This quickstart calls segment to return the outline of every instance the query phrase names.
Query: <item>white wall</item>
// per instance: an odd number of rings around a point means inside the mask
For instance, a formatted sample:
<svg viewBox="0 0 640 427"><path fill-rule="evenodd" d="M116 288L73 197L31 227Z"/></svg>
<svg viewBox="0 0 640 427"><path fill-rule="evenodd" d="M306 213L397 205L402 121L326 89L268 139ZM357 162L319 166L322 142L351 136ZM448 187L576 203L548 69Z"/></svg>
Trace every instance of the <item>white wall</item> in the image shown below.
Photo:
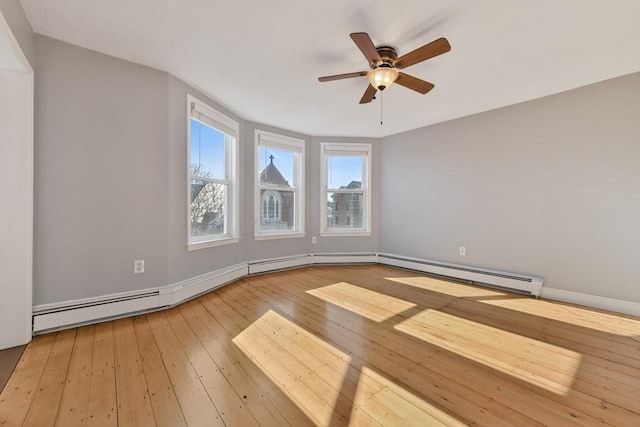
<svg viewBox="0 0 640 427"><path fill-rule="evenodd" d="M0 11L6 20L10 28L13 35L17 41L23 53L30 65L32 69L35 68L35 47L34 34L30 24L27 19L19 0L0 0Z"/></svg>
<svg viewBox="0 0 640 427"><path fill-rule="evenodd" d="M640 301L640 75L637 73L552 96L387 137L381 142L382 174L380 251L543 276L546 287L636 302ZM467 256L458 256L458 246L467 246Z"/></svg>
<svg viewBox="0 0 640 427"><path fill-rule="evenodd" d="M33 231L33 72L2 12L0 12L0 48L2 52L0 63L0 275L0 349L26 344L31 338Z"/></svg>

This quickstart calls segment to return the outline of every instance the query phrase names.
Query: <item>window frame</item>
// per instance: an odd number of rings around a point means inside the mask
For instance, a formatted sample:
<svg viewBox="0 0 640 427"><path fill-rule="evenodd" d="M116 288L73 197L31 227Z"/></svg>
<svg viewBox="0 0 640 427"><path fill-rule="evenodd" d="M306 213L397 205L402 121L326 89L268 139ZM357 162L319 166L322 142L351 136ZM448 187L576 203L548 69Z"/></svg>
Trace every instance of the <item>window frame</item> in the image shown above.
<svg viewBox="0 0 640 427"><path fill-rule="evenodd" d="M187 250L190 251L229 244L238 243L240 238L239 233L239 211L238 206L239 200L238 165L239 123L233 119L218 111L204 102L187 93L187 104L186 108L187 118L187 191L186 205L187 213ZM227 196L224 211L226 233L219 235L208 235L195 238L191 236L191 203L192 180L198 180L227 185ZM206 124L224 135L225 147L225 178L221 179L206 178L192 174L191 167L191 119L196 118L195 113L200 114L200 119L204 116L207 120Z"/></svg>
<svg viewBox="0 0 640 427"><path fill-rule="evenodd" d="M321 200L320 207L320 236L325 237L358 237L371 236L372 232L371 227L372 204L371 187L372 144L368 143L336 143L322 142L321 147L320 182L321 186L320 193ZM353 228L330 228L327 226L328 218L327 199L329 193L341 193L346 194L363 193L363 227L355 229ZM356 189L334 189L328 187L327 159L332 156L343 156L364 157L363 166L362 188Z"/></svg>
<svg viewBox="0 0 640 427"><path fill-rule="evenodd" d="M254 166L254 240L262 240L292 238L305 237L305 193L304 189L305 175L305 141L300 139L256 129L255 133ZM270 191L291 191L294 195L294 230L261 230L261 212L262 208L261 195L261 190ZM259 155L261 146L286 151L294 152L294 164L292 188L291 190L279 187L260 184Z"/></svg>

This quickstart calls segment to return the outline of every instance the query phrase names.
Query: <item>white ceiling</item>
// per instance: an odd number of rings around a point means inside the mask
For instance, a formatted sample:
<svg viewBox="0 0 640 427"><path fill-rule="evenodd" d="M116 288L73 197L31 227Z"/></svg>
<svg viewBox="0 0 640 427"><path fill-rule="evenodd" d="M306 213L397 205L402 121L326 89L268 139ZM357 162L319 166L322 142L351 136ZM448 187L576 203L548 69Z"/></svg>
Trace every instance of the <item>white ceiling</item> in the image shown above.
<svg viewBox="0 0 640 427"><path fill-rule="evenodd" d="M640 70L640 0L566 1L455 1L445 0L423 1L407 0L385 1L241 0L227 1L157 0L20 0L34 32L169 72L200 90L245 119L311 135L380 137L556 93ZM375 45L392 45L401 55L443 36L453 46L450 52L403 70L414 76L434 83L436 88L424 96L395 84L384 93L384 125L380 125L380 97L368 105L357 104L367 85L366 77L322 83L316 80L320 76L367 70L367 61L348 36L352 32L368 32Z"/></svg>

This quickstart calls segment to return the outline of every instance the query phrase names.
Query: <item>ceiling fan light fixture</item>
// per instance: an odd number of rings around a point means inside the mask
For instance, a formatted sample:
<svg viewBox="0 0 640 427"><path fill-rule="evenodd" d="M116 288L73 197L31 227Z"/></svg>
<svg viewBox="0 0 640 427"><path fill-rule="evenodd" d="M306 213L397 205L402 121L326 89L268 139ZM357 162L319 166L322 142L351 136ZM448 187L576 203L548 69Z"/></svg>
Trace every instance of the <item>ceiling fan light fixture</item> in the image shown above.
<svg viewBox="0 0 640 427"><path fill-rule="evenodd" d="M387 88L397 80L399 74L396 68L384 64L371 70L367 73L367 77L371 85L375 88L381 91Z"/></svg>

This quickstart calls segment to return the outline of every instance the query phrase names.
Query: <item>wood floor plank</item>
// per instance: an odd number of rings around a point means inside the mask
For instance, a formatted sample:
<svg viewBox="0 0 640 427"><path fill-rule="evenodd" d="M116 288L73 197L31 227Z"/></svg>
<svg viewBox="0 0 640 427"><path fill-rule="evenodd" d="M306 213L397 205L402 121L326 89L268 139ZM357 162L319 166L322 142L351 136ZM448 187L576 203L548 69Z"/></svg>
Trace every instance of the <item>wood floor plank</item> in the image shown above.
<svg viewBox="0 0 640 427"><path fill-rule="evenodd" d="M242 397L249 410L257 420L260 420L259 424L274 426L288 426L289 424L283 417L265 394L257 383L251 381L250 374L242 372L237 362L232 361L224 348L210 332L205 323L211 323L211 317L195 311L192 304L185 304L178 309L211 359L215 361L222 374L233 388L235 393Z"/></svg>
<svg viewBox="0 0 640 427"><path fill-rule="evenodd" d="M92 368L90 381L88 419L87 426L92 427L114 427L118 425L117 410L116 379L115 368L114 342L113 331L113 322L105 322L96 325L94 335Z"/></svg>
<svg viewBox="0 0 640 427"><path fill-rule="evenodd" d="M56 425L61 427L70 426L83 426L87 424L88 416L90 392L90 386L93 358L95 326L87 326L78 328L70 361L58 416L56 420Z"/></svg>
<svg viewBox="0 0 640 427"><path fill-rule="evenodd" d="M581 405L579 400L574 400L574 406L571 411L563 410L563 405L547 399L544 394L533 394L526 388L513 385L513 381L506 376L492 374L488 378L482 370L474 367L474 376L487 377L480 382L487 384L495 383L496 385L500 384L499 392L493 391L489 394L495 401L507 404L511 401L510 406L519 408L520 412L534 417L540 414L550 414L556 417L563 417L567 423L571 422L576 423L582 418L587 422L596 422L592 417L601 420L609 420L610 425L620 425L618 419L627 420L636 418L628 412L608 405L599 404L592 408L586 404ZM465 378L460 376L461 369L453 367L447 375L451 378L459 377L458 382L462 383ZM446 363L437 368L439 372L446 372ZM345 317L338 322L347 324L350 317ZM387 335L386 340L397 338L397 334ZM523 397L519 399L513 399L515 393ZM589 413L580 411L579 407L583 410L588 409ZM407 347L406 351L412 352L412 348ZM399 342L396 344L402 348L403 344ZM296 306L302 303L296 301ZM472 366L466 366L467 371ZM281 289L286 292L284 285Z"/></svg>
<svg viewBox="0 0 640 427"><path fill-rule="evenodd" d="M640 355L638 342L632 338L638 335L637 326L634 333L631 319L624 317L625 327L615 333L610 333L611 313L605 314L582 309L583 316L579 318L575 316L559 317L560 313L571 313L572 307L567 307L557 302L553 304L511 293L478 288L478 292L469 292L475 287L418 276L409 278L391 278L400 281L392 288L386 287L385 291L393 295L407 295L411 301L419 303L442 297L441 292L449 292L450 288L459 288L455 294L462 296L448 306L463 308L457 314L474 318L481 313L489 313L499 325L518 333L529 333L536 330L543 331L548 335L556 336L569 342L594 344L597 348L607 349L610 344L616 345L617 354L627 353L628 357L637 360ZM594 318L587 322L582 318L589 312ZM370 281L372 290L380 286L377 281ZM541 306L548 306L547 310L540 310ZM443 311L448 311L450 307L446 307ZM512 328L508 322L514 323ZM410 282L414 286L407 286ZM552 308L556 312L549 312ZM414 285L420 283L419 287Z"/></svg>
<svg viewBox="0 0 640 427"><path fill-rule="evenodd" d="M603 405L602 402L604 400L597 398L590 398L589 396L581 395L580 394L579 390L572 392L573 403L575 407L581 407L586 412L590 412L594 413L594 417L596 411L590 411L589 408L596 407L606 409L610 417L610 421L615 422L615 418L613 413L618 412L615 408L612 414L611 405ZM508 343L502 347L507 350L511 347ZM450 336L454 331L449 331L444 336ZM633 412L634 412L634 407L627 408Z"/></svg>
<svg viewBox="0 0 640 427"><path fill-rule="evenodd" d="M299 318L304 312L298 308L290 310L293 305L289 302L281 301L284 293L278 291L279 300L274 301L274 305L280 313L292 319L298 318L300 324L318 333L329 335L333 344L343 349L353 357L360 357L363 364L370 366L381 372L386 372L389 376L409 390L414 390L424 397L426 401L450 413L456 413L461 417L472 416L474 421L488 425L539 425L533 421L496 402L492 399L486 398L472 389L460 384L465 390L457 395L447 383L447 379L435 371L424 369L419 365L403 359L401 355L390 349L382 347L346 329L328 322L312 310L304 313L304 318ZM249 288L251 292L259 290L254 285ZM300 299L301 307L305 302Z"/></svg>
<svg viewBox="0 0 640 427"><path fill-rule="evenodd" d="M56 337L56 334L48 334L43 336L35 337L25 350L13 373L0 396L0 425L5 426L22 426L37 389L38 384L43 373Z"/></svg>
<svg viewBox="0 0 640 427"><path fill-rule="evenodd" d="M76 333L76 329L58 332L42 376L39 381L37 390L35 394L24 423L25 426L41 426L43 427L55 425L61 399L67 375Z"/></svg>
<svg viewBox="0 0 640 427"><path fill-rule="evenodd" d="M242 279L169 310L34 337L0 397L0 426L198 426L254 427L463 425L492 426L640 426L640 318L526 297L504 291L445 280L385 266L315 266Z"/></svg>
<svg viewBox="0 0 640 427"><path fill-rule="evenodd" d="M206 308L226 325L233 325L235 332L234 343L264 372L302 409L308 417L321 425L327 425L335 411L339 414L338 425L343 425L348 416L345 408L349 405L337 396L337 391L289 354L270 338L256 328L252 328L249 322L230 306L226 306L217 298L202 300Z"/></svg>
<svg viewBox="0 0 640 427"><path fill-rule="evenodd" d="M188 357L182 348L169 323L164 312L157 312L147 316L150 324L164 364L183 412L184 417L188 425L224 426L220 413L208 395L205 387L202 383L199 375L191 364Z"/></svg>
<svg viewBox="0 0 640 427"><path fill-rule="evenodd" d="M258 327L268 336L280 336L279 343L299 360L304 362L307 367L324 379L337 372L343 373L342 391L346 389L346 394L351 395L353 404L374 419L382 421L383 425L464 425L458 420L418 399L407 399L409 392L394 385L372 370L362 366L360 359L352 360L350 356L338 350L330 344L321 341L299 326L292 323L280 315L270 312L260 318L265 320Z"/></svg>
<svg viewBox="0 0 640 427"><path fill-rule="evenodd" d="M242 393L251 401L255 399L266 400L265 406L267 406L277 425L304 426L312 424L303 412L252 362L247 355L238 348L231 340L236 336L229 329L229 325L225 328L202 304L201 300L186 304L186 308L190 309L201 321L200 326L206 327L206 332L198 327L200 342L204 342L203 336L210 335L215 339L215 343L210 343L207 347L208 351L216 355L216 360L225 359L227 363L226 372L244 384L238 387L244 391L247 386L250 391ZM272 418L267 416L259 419L264 421L266 425L270 425ZM244 379L248 382L245 386Z"/></svg>
<svg viewBox="0 0 640 427"><path fill-rule="evenodd" d="M178 310L172 310L165 312L167 319L180 343L191 363L199 378L217 409L225 425L240 425L248 427L258 427L259 423L247 407L243 398L231 385L222 373L220 368L211 357Z"/></svg>
<svg viewBox="0 0 640 427"><path fill-rule="evenodd" d="M123 427L153 426L156 424L150 400L138 349L138 346L133 325L131 318L115 320L113 324L117 404L118 426Z"/></svg>
<svg viewBox="0 0 640 427"><path fill-rule="evenodd" d="M162 359L150 326L146 316L139 316L134 319L134 327L143 369L154 414L155 421L157 426L176 427L186 426L187 425Z"/></svg>

